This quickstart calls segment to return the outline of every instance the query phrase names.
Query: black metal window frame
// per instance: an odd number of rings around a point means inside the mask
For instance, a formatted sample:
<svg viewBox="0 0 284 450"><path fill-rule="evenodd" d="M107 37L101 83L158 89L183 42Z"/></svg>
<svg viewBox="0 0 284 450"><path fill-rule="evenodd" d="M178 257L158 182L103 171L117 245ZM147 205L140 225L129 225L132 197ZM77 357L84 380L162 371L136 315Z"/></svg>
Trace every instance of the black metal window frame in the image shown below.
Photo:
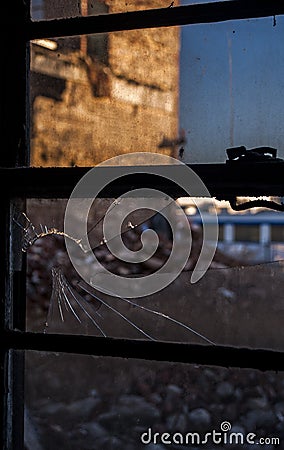
<svg viewBox="0 0 284 450"><path fill-rule="evenodd" d="M34 334L25 331L25 268L16 273L11 272L13 256L11 247L13 205L28 198L67 198L76 184L89 168L29 168L29 42L34 39L58 37L136 29L220 22L228 20L275 16L284 14L284 3L277 0L235 0L123 13L117 13L95 16L34 22L30 16L30 5L28 0L15 0L2 4L1 26L2 33L1 106L1 125L2 148L0 156L0 176L2 181L1 230L1 300L0 304L1 374L1 398L2 424L1 443L3 449L23 448L23 394L24 360L16 350L30 350L52 352L61 352L130 358L138 358L148 360L178 362L225 367L252 368L262 370L284 370L284 352L256 349L174 343L140 341L75 335ZM203 180L213 197L221 198L225 197L271 195L284 196L284 163L256 166L252 162L242 165L242 171L237 167L224 164L196 164L190 166ZM141 173L124 177L123 182L113 182L100 193L101 197L116 197L132 188L147 187L160 189L176 198L184 194L179 187L165 180L162 166L159 177ZM116 172L117 168L99 168L103 170ZM173 166L172 171L179 171L178 166Z"/></svg>

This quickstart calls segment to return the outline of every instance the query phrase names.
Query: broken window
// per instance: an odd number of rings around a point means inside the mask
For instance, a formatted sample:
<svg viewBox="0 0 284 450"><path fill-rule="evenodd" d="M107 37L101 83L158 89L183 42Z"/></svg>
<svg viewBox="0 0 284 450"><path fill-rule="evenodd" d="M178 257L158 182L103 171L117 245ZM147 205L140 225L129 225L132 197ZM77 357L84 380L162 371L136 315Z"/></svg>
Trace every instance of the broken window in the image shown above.
<svg viewBox="0 0 284 450"><path fill-rule="evenodd" d="M282 350L284 345L277 334L283 320L282 277L284 242L279 241L276 247L273 240L262 240L250 231L261 228L251 224L259 214L265 214L268 226L276 220L283 221L283 213L263 210L257 214L230 214L224 212L225 204L230 212L229 203L222 202L222 216L226 216L226 227L231 226L235 230L231 242L220 239L209 270L197 284L190 284L190 279L201 250L203 229L199 214L188 216L192 231L192 248L183 270L174 282L161 291L140 299L132 299L113 296L114 292L103 293L96 287L95 280L91 287L80 275L72 265L67 252L64 238L72 240L80 249L77 255L81 266L92 265L91 276L101 272L100 263L112 273L128 277L143 277L158 269L165 263L172 248L171 235L167 234L158 215L146 210L135 212L127 218L121 231L124 243L129 249L137 251L141 246L141 234L145 227L155 229L160 238L159 246L153 256L138 264L125 261L125 248L121 247L118 254L112 254L103 233L102 221L107 218L110 204L113 212L121 206L112 199L96 200L89 214L88 237L97 261L92 261L90 253L84 251L84 242L80 235L64 235L64 216L67 200L40 200L30 199L27 204L27 215L20 215L14 219L22 234L22 248L27 256L26 290L27 294L26 326L29 331L49 333L66 333L140 339L221 344ZM181 234L176 238L183 246L186 235ZM76 220L80 220L79 210L76 214ZM211 220L207 215L203 220ZM194 200L189 198L189 205ZM209 240L207 246L213 245ZM261 272L261 287L259 276Z"/></svg>
<svg viewBox="0 0 284 450"><path fill-rule="evenodd" d="M142 436L152 428L157 433L193 430L202 433L213 428L245 434L254 432L259 437L283 439L282 321L283 301L281 293L283 265L282 237L274 237L275 221L281 225L282 216L283 176L281 112L275 86L280 97L283 79L263 65L263 56L255 53L254 37L270 57L270 68L277 65L281 76L281 47L283 5L275 2L246 2L232 0L224 3L212 2L176 7L174 2L155 12L158 2L137 2L128 5L140 10L118 15L112 13L125 10L126 4L114 11L108 1L108 14L80 16L81 3L55 21L43 15L42 2L33 2L33 21L29 20L27 6L20 1L17 10L20 33L5 42L3 50L6 64L1 74L4 111L1 127L7 151L3 152L1 174L9 195L3 202L1 251L3 255L2 267L1 338L4 350L1 354L1 404L3 411L3 448L82 448L100 448L137 449ZM226 202L227 213L219 211L222 233L208 271L196 284L190 282L203 248L210 249L211 212L198 207L204 220L201 224L191 202L185 206L194 251L173 283L143 299L114 295L111 285L102 292L73 269L65 251L66 242L71 242L87 259L80 226L75 233L68 233L64 225L66 202L78 182L101 157L103 161L113 155L140 151L140 160L127 167L134 172L115 179L100 191L87 222L92 254L115 275L129 275L139 281L141 273L154 271L173 246L173 236L163 219L152 211L124 218L121 229L110 240L102 231L102 220L116 211L121 196L130 189L149 188L161 189L166 200L171 195L175 202L186 194L178 183L147 171L152 164L141 169L144 151L173 156L178 163L170 167L171 174L180 174L185 162L190 162L212 197ZM106 108L102 127L104 143L96 154L79 154L77 146L71 147L72 127L64 115L83 114L76 101L84 101L73 78L78 59L72 60L78 48L88 51L88 39L79 40L95 34L107 36L108 58L102 63L116 70L116 91L111 89L102 95L96 78L93 86L87 81L92 101L87 104L94 112L100 104ZM163 238L147 263L141 258L134 271L133 263L107 251L107 243L114 237L133 248L142 241L143 231L153 236L153 229ZM179 54L181 25L191 34L196 29L197 55L193 51L194 39L190 39L186 54L190 63L185 72L193 102L183 99L186 110L184 126L179 120L184 89L179 90L179 65L171 63ZM112 116L115 107L109 101L110 92L116 92L119 100L136 121L128 137L126 127L120 134L112 127L119 114ZM253 221L249 211L252 206L270 210L269 220L262 221L257 233L239 232L245 213ZM77 139L84 135L80 151L86 151L91 137L85 125L74 130ZM226 99L222 101L222 82L217 69L226 64ZM214 59L217 99L212 97L213 87L206 78L213 71L210 58ZM247 110L243 105L247 80L254 95ZM158 139L150 140L151 128L159 121L163 122ZM114 172L122 167L104 166L95 169L97 174ZM76 48L64 46L57 52L53 46L70 39ZM179 255L185 247L182 229L178 229L180 238ZM255 64L252 68L245 52L253 52ZM215 43L220 64L211 51L210 43ZM242 64L249 69L248 79L243 79ZM13 17L13 8L5 4L8 18ZM174 445L182 444L182 436L175 435ZM174 113L167 122L169 105L173 105ZM120 54L127 46L130 61ZM11 71L18 74L18 84L14 84ZM165 112L155 117L157 104ZM27 120L28 105L34 120ZM165 441L148 443L164 447ZM112 48L114 35L120 44ZM227 118L219 128L219 117ZM277 445L277 441L266 441L267 445ZM103 151L110 140L114 145ZM87 273L92 265L84 262ZM173 96L169 102L167 88Z"/></svg>

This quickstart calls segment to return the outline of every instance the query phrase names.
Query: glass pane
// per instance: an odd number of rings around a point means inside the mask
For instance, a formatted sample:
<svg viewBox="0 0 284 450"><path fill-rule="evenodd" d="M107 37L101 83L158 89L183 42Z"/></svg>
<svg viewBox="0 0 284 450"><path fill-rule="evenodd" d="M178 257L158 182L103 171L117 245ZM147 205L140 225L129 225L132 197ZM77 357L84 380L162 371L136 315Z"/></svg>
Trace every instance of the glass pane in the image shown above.
<svg viewBox="0 0 284 450"><path fill-rule="evenodd" d="M271 230L271 241L276 242L282 242L284 239L284 230L283 226L279 225L275 224L277 225L272 225Z"/></svg>
<svg viewBox="0 0 284 450"><path fill-rule="evenodd" d="M282 124L284 120L282 102L284 71L284 52L282 44L284 37L284 20L281 15L274 23L272 18L232 21L222 23L128 31L51 40L33 41L31 64L31 95L32 115L31 166L93 166L114 156L139 151L167 154L188 163L226 162L226 148L243 145L248 149L265 146L277 148L279 158L284 156Z"/></svg>
<svg viewBox="0 0 284 450"><path fill-rule="evenodd" d="M27 216L18 215L15 220L23 234L23 249L27 255L27 329L31 331L86 334L138 339L151 339L182 342L211 343L259 348L269 348L283 350L284 344L280 331L284 319L283 278L284 240L273 241L271 231L276 222L283 227L284 213L262 210L257 213L234 213L226 202L216 204L219 209L218 218L222 231L216 249L209 235L204 241L204 232L209 233L212 226L212 216L205 201L198 204L199 212L193 214L192 199L181 199L177 200L190 215L185 216L192 235L191 245L179 212L173 211L165 218L146 209L137 211L123 221L119 234L107 239L102 223L111 223L112 228L114 217L119 217L121 204L110 199L95 200L88 217L87 232L91 251L86 251L82 210L74 210L73 230L67 232L64 226L65 200L29 200L27 204ZM160 282L159 275L173 254L179 256L173 261L179 268L181 251L186 248L188 252L179 271L163 272L168 276L166 285L152 290L151 279ZM208 255L212 250L212 260L199 280L193 283L201 255ZM158 247L152 247L154 241L145 241L145 233L155 231L158 237ZM141 282L147 292L136 297L131 289ZM123 295L117 290L121 282L126 282L128 295ZM135 260L140 250L151 251L145 259ZM105 268L110 277L107 284L100 285ZM259 227L259 240L250 234L251 227ZM121 235L123 239L119 247L112 247L113 242ZM179 225L176 229L170 229L169 225L174 221ZM243 241L236 232L236 228L242 229Z"/></svg>
<svg viewBox="0 0 284 450"><path fill-rule="evenodd" d="M173 7L181 5L187 5L195 3L209 3L216 0L176 0L173 2L167 0L88 0L31 0L31 12L32 20L38 21L39 20L65 18L79 16L85 16L103 14L108 13L127 12L139 10L158 8Z"/></svg>
<svg viewBox="0 0 284 450"><path fill-rule="evenodd" d="M258 225L254 225L243 227L245 226L240 225L236 225L235 228L235 237L236 241L247 242L245 241L255 242L259 242L260 238L260 228Z"/></svg>
<svg viewBox="0 0 284 450"><path fill-rule="evenodd" d="M284 153L282 124L284 119L282 104L284 66L283 62L284 50L282 44L284 36L284 21L281 15L275 22L270 18L226 22L217 24L200 25L183 27L181 31L181 50L180 69L181 73L180 90L180 128L184 129L187 139L184 156L185 162L224 162L226 158L225 148L244 145L247 149L263 146L275 147L278 151L278 156L283 157Z"/></svg>
<svg viewBox="0 0 284 450"><path fill-rule="evenodd" d="M26 352L25 423L25 441L29 448L35 448L35 442L43 450L52 450L56 448L72 450L82 449L87 450L130 450L180 448L196 449L200 447L208 449L227 448L257 448L257 441L266 450L277 448L284 437L283 430L283 373L261 372L254 370L226 369L149 361L130 360L115 358L101 358L71 354Z"/></svg>
<svg viewBox="0 0 284 450"><path fill-rule="evenodd" d="M30 84L32 129L31 136L31 166L93 166L114 156L132 152L149 152L175 156L179 141L178 112L179 69L177 62L179 54L179 28L164 28L160 29L140 30L49 40L34 41L31 45L31 86Z"/></svg>

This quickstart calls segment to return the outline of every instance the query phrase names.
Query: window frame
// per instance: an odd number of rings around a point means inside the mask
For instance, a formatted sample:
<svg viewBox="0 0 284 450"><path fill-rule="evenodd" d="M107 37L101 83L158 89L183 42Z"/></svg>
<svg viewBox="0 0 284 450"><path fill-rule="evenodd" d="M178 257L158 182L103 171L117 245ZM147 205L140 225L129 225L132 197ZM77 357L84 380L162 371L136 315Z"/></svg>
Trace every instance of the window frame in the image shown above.
<svg viewBox="0 0 284 450"><path fill-rule="evenodd" d="M34 334L25 331L25 265L23 260L22 270L16 275L11 273L13 255L8 237L18 238L12 228L13 209L17 202L25 202L25 198L67 198L75 185L89 168L29 168L29 95L29 41L34 39L81 35L92 33L105 33L114 31L219 22L229 20L274 16L284 14L284 3L277 0L234 0L122 13L54 20L32 21L30 17L30 1L14 0L3 5L1 22L7 24L13 35L3 35L3 58L6 62L1 72L2 89L1 94L1 133L5 147L0 156L0 175L6 188L2 201L1 228L1 300L0 304L1 374L1 393L2 429L0 445L6 449L23 449L24 417L24 356L16 350L26 350L68 352L101 356L112 356L150 360L178 362L225 367L249 368L263 370L284 370L284 352L244 348L176 343L140 341L87 336ZM242 165L241 172L238 166L222 164L194 164L189 166L202 178L213 198L228 199L238 196L252 196L267 195L284 196L283 162L276 165L248 163ZM111 184L99 194L103 197L115 197L132 188L147 187L160 189L176 198L183 195L181 189L163 178L163 167L159 178L145 173L125 177L123 185L120 181ZM15 85L11 72L19 76ZM112 167L97 170L118 170ZM178 165L172 170L179 170Z"/></svg>

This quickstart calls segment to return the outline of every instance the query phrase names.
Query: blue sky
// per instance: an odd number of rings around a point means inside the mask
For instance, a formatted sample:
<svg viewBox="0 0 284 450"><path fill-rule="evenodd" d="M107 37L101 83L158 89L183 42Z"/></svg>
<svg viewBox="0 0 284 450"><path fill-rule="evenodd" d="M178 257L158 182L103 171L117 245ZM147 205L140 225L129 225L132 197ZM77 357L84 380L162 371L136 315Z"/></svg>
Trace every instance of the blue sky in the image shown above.
<svg viewBox="0 0 284 450"><path fill-rule="evenodd" d="M224 162L226 158L225 149L231 146L244 145L248 148L260 146L269 146L278 148L278 156L284 157L284 47L284 17L276 17L276 26L272 18L234 21L213 24L191 25L182 28L181 60L180 125L186 132L187 143L185 147L184 162ZM183 4L190 4L187 0Z"/></svg>

